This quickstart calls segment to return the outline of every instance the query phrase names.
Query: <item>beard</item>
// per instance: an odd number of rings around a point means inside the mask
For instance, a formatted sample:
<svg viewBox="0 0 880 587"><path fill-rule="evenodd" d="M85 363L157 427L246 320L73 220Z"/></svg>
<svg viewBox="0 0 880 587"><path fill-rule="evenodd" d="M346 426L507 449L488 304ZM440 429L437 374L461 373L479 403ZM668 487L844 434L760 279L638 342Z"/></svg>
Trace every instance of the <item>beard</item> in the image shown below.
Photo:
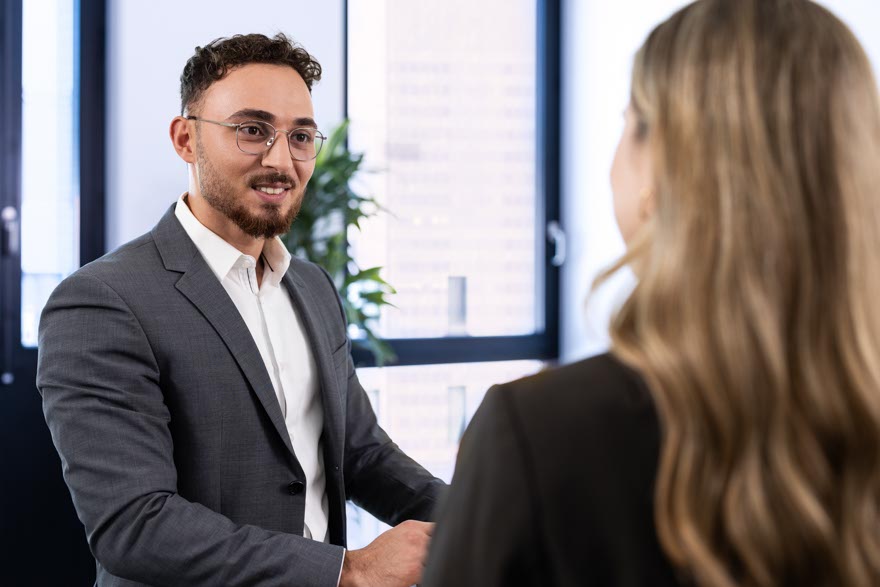
<svg viewBox="0 0 880 587"><path fill-rule="evenodd" d="M267 239L287 233L301 208L302 198L295 199L286 213L282 213L281 204L263 202L260 207L260 213L254 215L236 195L232 185L225 181L204 155L204 150L199 144L197 157L198 171L197 177L202 197L209 205L232 221L238 228L251 237ZM287 175L280 172L251 177L247 183L252 187L258 184L279 182L289 184L291 193L296 187L295 181Z"/></svg>

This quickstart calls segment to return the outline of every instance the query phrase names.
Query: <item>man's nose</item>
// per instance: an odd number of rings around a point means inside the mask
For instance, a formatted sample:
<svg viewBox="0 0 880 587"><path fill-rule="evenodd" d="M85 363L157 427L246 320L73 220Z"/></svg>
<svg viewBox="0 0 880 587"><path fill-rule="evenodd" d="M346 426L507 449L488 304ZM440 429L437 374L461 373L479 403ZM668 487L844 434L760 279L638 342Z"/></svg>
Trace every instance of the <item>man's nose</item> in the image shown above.
<svg viewBox="0 0 880 587"><path fill-rule="evenodd" d="M277 132L270 146L263 156L262 161L262 166L288 170L293 168L293 161L288 142L289 140L286 134L281 132Z"/></svg>

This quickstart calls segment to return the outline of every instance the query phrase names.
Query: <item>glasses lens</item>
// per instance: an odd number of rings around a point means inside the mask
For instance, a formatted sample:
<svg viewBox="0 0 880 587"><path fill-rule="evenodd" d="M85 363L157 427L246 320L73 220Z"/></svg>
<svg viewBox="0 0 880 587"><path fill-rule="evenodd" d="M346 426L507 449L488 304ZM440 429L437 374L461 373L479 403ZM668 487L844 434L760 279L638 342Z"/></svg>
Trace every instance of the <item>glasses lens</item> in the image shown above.
<svg viewBox="0 0 880 587"><path fill-rule="evenodd" d="M315 146L314 151L315 158L320 152L326 138L318 131L315 136L314 143Z"/></svg>
<svg viewBox="0 0 880 587"><path fill-rule="evenodd" d="M275 129L270 124L259 121L248 121L240 125L237 130L236 138L239 149L247 153L260 154L269 148L275 136Z"/></svg>
<svg viewBox="0 0 880 587"><path fill-rule="evenodd" d="M314 159L322 146L324 137L314 129L304 128L292 130L288 137L291 153L294 159L304 161Z"/></svg>

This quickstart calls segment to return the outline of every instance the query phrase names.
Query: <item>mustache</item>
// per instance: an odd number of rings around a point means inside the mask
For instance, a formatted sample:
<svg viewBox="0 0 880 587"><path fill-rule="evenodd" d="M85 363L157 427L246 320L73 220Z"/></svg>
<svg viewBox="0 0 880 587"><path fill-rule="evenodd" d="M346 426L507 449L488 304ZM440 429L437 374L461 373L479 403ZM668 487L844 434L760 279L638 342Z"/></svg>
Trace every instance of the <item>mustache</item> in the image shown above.
<svg viewBox="0 0 880 587"><path fill-rule="evenodd" d="M296 181L288 175L284 173L272 173L251 177L248 184L252 187L260 184L273 183L283 183L291 186L292 188L296 186Z"/></svg>

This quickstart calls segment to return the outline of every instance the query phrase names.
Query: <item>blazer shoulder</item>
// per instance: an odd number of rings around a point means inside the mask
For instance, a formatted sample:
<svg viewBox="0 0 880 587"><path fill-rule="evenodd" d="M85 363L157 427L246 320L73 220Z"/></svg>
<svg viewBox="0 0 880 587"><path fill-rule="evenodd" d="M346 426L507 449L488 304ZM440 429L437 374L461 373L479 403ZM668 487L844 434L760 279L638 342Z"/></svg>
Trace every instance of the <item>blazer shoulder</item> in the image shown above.
<svg viewBox="0 0 880 587"><path fill-rule="evenodd" d="M581 449L587 452L602 446L617 445L621 447L646 444L637 450L647 449L649 455L658 441L658 418L653 399L642 377L610 354L603 354L571 364L541 372L535 375L498 386L493 392L500 402L507 404L508 412L534 447L546 450L569 441L581 445Z"/></svg>
<svg viewBox="0 0 880 587"><path fill-rule="evenodd" d="M162 261L154 242L151 233L146 233L78 269L62 281L62 283L86 278L94 279L101 282L115 290L121 289L129 289L125 286L134 282L140 287L149 285L155 277L157 271L163 269Z"/></svg>
<svg viewBox="0 0 880 587"><path fill-rule="evenodd" d="M639 373L624 364L612 354L606 353L563 366L548 369L531 376L499 386L511 393L515 403L538 410L543 406L575 405L581 408L595 410L617 410L640 409L653 402L647 387Z"/></svg>

